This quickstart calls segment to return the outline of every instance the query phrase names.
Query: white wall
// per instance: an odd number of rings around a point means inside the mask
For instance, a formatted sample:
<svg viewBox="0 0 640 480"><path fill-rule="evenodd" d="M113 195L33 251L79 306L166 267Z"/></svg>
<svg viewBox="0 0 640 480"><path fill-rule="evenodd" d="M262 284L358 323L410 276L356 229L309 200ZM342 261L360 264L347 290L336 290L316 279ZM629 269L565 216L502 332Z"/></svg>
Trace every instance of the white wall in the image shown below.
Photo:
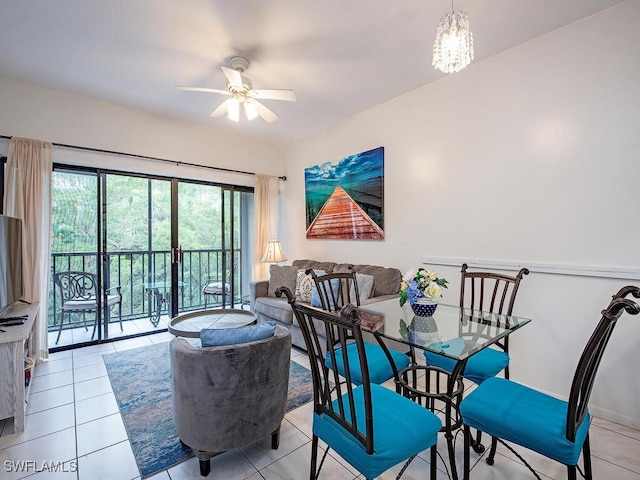
<svg viewBox="0 0 640 480"><path fill-rule="evenodd" d="M640 2L630 1L501 54L358 115L326 131L297 143L288 151L280 237L287 257L378 264L406 269L418 266L425 257L449 257L557 265L591 269L598 268L626 271L631 279L533 273L523 281L515 312L534 321L512 336L512 378L563 397L567 395L580 352L613 293L627 283L640 284L640 223L638 219L640 164L640 89L640 29ZM304 168L380 146L385 146L385 241L322 241L305 239ZM601 368L592 399L592 411L603 417L640 427L640 375L640 318L627 316L621 319ZM456 303L459 284L459 266L434 268L452 282L443 301Z"/></svg>
<svg viewBox="0 0 640 480"><path fill-rule="evenodd" d="M280 176L283 170L283 151L280 145L216 129L206 125L176 120L83 97L19 82L0 77L0 135L25 137L56 143L116 151L184 162ZM117 169L208 180L241 185L254 185L253 175L228 174L205 169L138 160L127 157L121 157L60 148L54 148L54 161L76 164L87 164ZM6 153L8 142L0 143L0 153Z"/></svg>

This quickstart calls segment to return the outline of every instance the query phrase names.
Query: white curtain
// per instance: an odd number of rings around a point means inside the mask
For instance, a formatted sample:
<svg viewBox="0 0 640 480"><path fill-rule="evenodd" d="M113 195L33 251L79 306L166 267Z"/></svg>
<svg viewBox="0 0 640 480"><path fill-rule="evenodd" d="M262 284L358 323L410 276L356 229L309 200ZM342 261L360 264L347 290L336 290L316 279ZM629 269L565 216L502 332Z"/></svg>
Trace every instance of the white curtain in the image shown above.
<svg viewBox="0 0 640 480"><path fill-rule="evenodd" d="M269 265L261 262L268 241L276 236L277 232L277 227L278 201L277 197L278 191L278 178L266 175L256 174L256 180L254 190L254 217L253 236L254 240L253 251L253 257L252 280L268 279Z"/></svg>
<svg viewBox="0 0 640 480"><path fill-rule="evenodd" d="M52 156L52 143L13 137L10 142L7 163L7 173L5 187L5 214L23 219L23 271L25 287L24 300L33 303L39 303L39 309L35 324L35 333L33 337L32 352L37 361L48 358L48 327L47 322L50 257L50 239Z"/></svg>

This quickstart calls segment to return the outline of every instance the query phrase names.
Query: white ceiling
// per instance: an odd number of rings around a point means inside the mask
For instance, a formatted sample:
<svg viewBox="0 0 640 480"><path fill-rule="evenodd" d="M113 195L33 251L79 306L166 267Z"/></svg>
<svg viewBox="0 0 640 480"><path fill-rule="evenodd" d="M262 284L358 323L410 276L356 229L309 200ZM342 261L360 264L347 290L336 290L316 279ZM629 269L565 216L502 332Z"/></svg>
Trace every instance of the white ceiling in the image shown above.
<svg viewBox="0 0 640 480"><path fill-rule="evenodd" d="M48 87L177 118L193 120L282 141L292 141L444 76L431 67L431 51L438 20L452 8L448 0L181 0L0 0L0 76ZM455 0L454 8L469 13L475 45L475 63L623 1L615 0ZM224 117L211 119L209 115L226 96L175 90L174 85L191 85L225 89L225 78L218 66L239 53L252 61L246 75L257 89L290 88L297 93L298 103L264 100L265 104L281 117L271 125L260 119L235 124Z"/></svg>

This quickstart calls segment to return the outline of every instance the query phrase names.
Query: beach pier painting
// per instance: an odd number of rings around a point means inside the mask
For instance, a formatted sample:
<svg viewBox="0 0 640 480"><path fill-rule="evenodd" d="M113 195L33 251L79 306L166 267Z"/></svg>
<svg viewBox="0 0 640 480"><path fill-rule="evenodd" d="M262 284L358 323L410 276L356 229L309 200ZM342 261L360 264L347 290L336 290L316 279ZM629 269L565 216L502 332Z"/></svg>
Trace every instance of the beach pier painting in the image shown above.
<svg viewBox="0 0 640 480"><path fill-rule="evenodd" d="M328 162L305 169L306 227L306 239L384 239L384 146L378 148L346 157L337 162Z"/></svg>

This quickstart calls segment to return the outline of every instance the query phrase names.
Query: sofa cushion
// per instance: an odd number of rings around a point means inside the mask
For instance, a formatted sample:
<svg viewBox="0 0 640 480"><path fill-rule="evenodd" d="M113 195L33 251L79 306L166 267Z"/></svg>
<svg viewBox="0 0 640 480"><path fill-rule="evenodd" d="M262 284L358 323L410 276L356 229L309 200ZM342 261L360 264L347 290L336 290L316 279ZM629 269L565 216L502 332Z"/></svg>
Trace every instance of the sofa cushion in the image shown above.
<svg viewBox="0 0 640 480"><path fill-rule="evenodd" d="M311 303L312 292L315 286L315 283L311 274L306 275L306 269L299 269L297 272L296 286L295 291L296 301L300 302ZM325 275L325 272L321 270L317 270L313 269L317 276Z"/></svg>
<svg viewBox="0 0 640 480"><path fill-rule="evenodd" d="M372 297L376 297L382 295L394 295L399 292L402 279L402 274L400 270L395 268L390 268L372 265L352 265L357 273L372 275L374 278ZM334 272L349 272L349 264L337 264L334 269Z"/></svg>
<svg viewBox="0 0 640 480"><path fill-rule="evenodd" d="M304 259L300 260L293 260L292 265L300 269L308 269L321 270L327 273L333 273L336 263L332 262L321 262L313 260Z"/></svg>
<svg viewBox="0 0 640 480"><path fill-rule="evenodd" d="M373 291L374 276L358 273L356 275L356 281L358 288L359 297L361 302L370 298ZM350 298L355 298L355 293L352 285L352 290L350 293Z"/></svg>
<svg viewBox="0 0 640 480"><path fill-rule="evenodd" d="M335 311L336 309L333 303L333 298L338 297L338 293L340 286L340 281L338 278L330 279L331 288L332 292L332 296L326 299L329 304L327 307L329 311ZM311 297L311 306L318 308L323 308L322 301L318 289L314 286Z"/></svg>
<svg viewBox="0 0 640 480"><path fill-rule="evenodd" d="M274 321L257 325L251 325L235 328L203 329L200 334L200 339L203 347L212 347L232 345L247 343L268 338L274 335L276 324Z"/></svg>
<svg viewBox="0 0 640 480"><path fill-rule="evenodd" d="M291 325L293 320L293 312L286 298L284 296L280 298L274 297L260 297L255 300L254 307L255 313L264 318L265 317L272 319L287 326Z"/></svg>
<svg viewBox="0 0 640 480"><path fill-rule="evenodd" d="M281 286L287 286L291 292L294 292L296 287L296 279L298 268L291 266L286 266L270 265L270 272L268 296L275 297L275 291Z"/></svg>

